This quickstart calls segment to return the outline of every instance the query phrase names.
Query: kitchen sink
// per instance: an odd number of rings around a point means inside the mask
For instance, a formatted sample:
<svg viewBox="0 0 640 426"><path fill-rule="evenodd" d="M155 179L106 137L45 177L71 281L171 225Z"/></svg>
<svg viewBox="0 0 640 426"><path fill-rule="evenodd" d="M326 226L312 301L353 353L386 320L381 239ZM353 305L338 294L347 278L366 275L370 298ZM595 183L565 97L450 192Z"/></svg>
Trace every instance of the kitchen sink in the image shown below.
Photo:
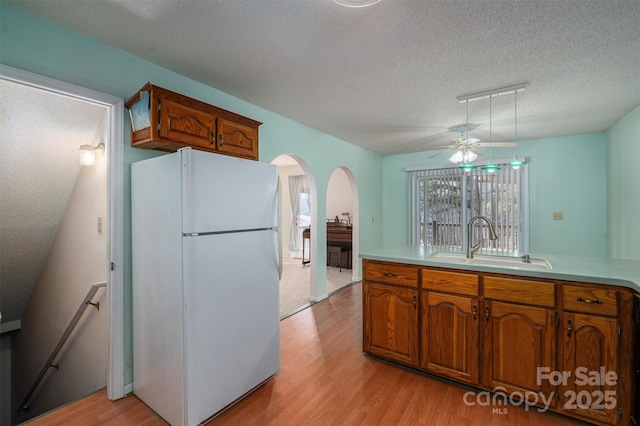
<svg viewBox="0 0 640 426"><path fill-rule="evenodd" d="M436 252L429 256L429 259L434 261L464 265L471 265L517 269L528 270L552 270L551 264L544 259L528 258L529 262L525 262L524 257L519 257L492 255L481 255L477 254L471 259L467 259L465 253L443 252Z"/></svg>

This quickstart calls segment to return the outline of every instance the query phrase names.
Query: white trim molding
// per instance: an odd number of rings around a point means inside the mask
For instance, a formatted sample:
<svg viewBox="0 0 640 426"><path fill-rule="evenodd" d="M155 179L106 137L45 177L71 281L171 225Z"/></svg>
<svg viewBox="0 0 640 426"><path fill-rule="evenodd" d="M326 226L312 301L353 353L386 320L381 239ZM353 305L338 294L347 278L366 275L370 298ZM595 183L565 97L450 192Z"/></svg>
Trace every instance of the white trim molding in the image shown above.
<svg viewBox="0 0 640 426"><path fill-rule="evenodd" d="M109 342L107 392L109 399L114 400L125 396L126 392L124 381L124 275L123 270L124 248L124 123L124 102L122 98L117 97L1 64L0 65L0 79L104 107L108 110L109 131L107 139L108 183L108 194L109 256L107 288L109 303Z"/></svg>

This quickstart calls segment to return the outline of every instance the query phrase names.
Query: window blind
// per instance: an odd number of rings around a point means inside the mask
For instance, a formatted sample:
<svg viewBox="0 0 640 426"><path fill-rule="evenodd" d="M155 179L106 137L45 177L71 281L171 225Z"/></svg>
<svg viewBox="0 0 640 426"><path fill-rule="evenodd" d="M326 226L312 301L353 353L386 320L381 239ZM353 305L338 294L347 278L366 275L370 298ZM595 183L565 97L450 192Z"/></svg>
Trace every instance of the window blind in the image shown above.
<svg viewBox="0 0 640 426"><path fill-rule="evenodd" d="M477 221L474 227L475 236L474 241L481 236L484 240L481 252L490 252L494 254L506 254L525 250L523 202L524 187L523 183L524 169L513 169L507 164L497 164L502 168L492 173L479 168L466 172L456 167L410 171L413 197L412 214L412 243L416 245L435 246L453 250L466 248L468 238L466 225L471 218L478 215L486 216L493 222L499 238L496 242L488 240L488 227L484 221Z"/></svg>

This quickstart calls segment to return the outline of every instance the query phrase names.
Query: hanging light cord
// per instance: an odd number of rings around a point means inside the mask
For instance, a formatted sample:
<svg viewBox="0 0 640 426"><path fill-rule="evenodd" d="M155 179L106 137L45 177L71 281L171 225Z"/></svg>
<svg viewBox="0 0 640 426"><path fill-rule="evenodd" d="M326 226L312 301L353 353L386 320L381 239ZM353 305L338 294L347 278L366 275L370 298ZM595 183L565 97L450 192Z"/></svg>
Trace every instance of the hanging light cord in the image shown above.
<svg viewBox="0 0 640 426"><path fill-rule="evenodd" d="M517 125L517 89L514 93L514 124L515 130L514 128L515 138L515 158L517 161L518 157L518 146Z"/></svg>
<svg viewBox="0 0 640 426"><path fill-rule="evenodd" d="M490 140L489 145L490 155L489 164L493 164L492 159L492 96L489 97L490 103Z"/></svg>
<svg viewBox="0 0 640 426"><path fill-rule="evenodd" d="M468 106L469 102L467 99L466 104L466 144L468 145L469 140L468 139L469 121L469 110Z"/></svg>

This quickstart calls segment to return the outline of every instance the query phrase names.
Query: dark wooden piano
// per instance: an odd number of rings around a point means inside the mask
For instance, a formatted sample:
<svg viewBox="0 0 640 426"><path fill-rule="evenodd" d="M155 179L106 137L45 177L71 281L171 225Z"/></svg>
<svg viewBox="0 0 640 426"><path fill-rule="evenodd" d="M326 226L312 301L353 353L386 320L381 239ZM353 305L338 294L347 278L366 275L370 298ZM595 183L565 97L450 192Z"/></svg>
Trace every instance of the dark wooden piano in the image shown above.
<svg viewBox="0 0 640 426"><path fill-rule="evenodd" d="M351 270L352 256L352 226L340 222L327 221L327 266L333 265L346 268ZM310 263L310 255L307 261L305 257L305 239L310 241L311 235L310 227L303 230L303 257L302 261L303 265ZM337 260L334 254L338 255Z"/></svg>

